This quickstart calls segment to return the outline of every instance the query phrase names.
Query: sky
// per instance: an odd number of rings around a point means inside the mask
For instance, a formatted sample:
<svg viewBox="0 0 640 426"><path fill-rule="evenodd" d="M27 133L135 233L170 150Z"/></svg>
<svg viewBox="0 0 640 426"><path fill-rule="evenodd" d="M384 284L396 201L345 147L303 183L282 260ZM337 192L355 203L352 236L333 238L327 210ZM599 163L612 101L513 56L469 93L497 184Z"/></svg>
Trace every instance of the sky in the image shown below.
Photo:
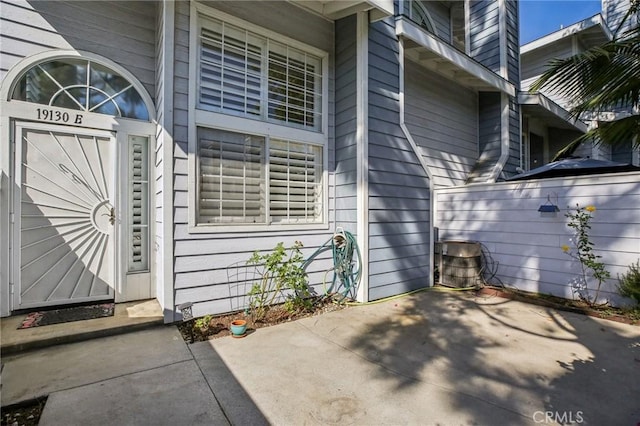
<svg viewBox="0 0 640 426"><path fill-rule="evenodd" d="M520 45L525 44L552 32L559 30L561 25L565 27L572 24L592 16L601 11L601 0L520 0Z"/></svg>

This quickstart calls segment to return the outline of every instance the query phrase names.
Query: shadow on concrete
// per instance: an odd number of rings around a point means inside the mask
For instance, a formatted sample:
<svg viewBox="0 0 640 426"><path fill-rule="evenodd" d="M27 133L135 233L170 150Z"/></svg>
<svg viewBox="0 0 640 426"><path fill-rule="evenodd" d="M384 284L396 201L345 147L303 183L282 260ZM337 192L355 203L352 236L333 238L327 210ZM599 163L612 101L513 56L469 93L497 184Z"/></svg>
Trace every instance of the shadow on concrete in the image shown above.
<svg viewBox="0 0 640 426"><path fill-rule="evenodd" d="M202 373L218 404L222 409L226 417L232 425L268 425L269 423L251 397L237 380L214 348L207 342L197 342L188 346L191 353Z"/></svg>
<svg viewBox="0 0 640 426"><path fill-rule="evenodd" d="M598 424L637 424L640 420L640 404L637 397L640 393L640 331L634 327L503 299L479 299L472 295L426 292L394 302L392 314L368 324L349 343L349 348L361 354L378 367L371 379L391 383L398 392L425 382L436 385L447 394L452 408L473 418L477 424L495 424L502 410L521 415L523 423ZM486 409L486 404L469 403L470 397L496 407L496 413Z"/></svg>

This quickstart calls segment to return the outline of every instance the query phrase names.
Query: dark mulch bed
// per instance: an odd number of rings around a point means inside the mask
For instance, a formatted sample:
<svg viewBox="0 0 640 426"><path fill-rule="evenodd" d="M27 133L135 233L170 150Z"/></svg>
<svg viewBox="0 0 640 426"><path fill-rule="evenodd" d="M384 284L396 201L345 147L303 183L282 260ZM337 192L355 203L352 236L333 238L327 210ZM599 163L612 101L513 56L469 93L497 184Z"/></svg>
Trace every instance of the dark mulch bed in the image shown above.
<svg viewBox="0 0 640 426"><path fill-rule="evenodd" d="M581 300L572 300L544 294L532 293L522 291L508 288L484 287L476 293L480 296L495 296L524 302L533 304L586 315L598 318L605 319L632 325L640 325L640 306L634 309L628 308L619 308L606 305L601 305L591 306Z"/></svg>
<svg viewBox="0 0 640 426"><path fill-rule="evenodd" d="M191 342L191 333L193 333L193 341L204 341L222 337L231 336L230 327L231 322L235 320L242 319L247 321L247 331L246 335L249 335L257 329L300 319L346 308L348 305L341 303L335 303L330 297L316 301L312 310L292 312L287 311L283 305L275 305L269 308L264 317L260 320L255 320L253 316L244 312L239 312L215 316L202 317L189 321L178 324L178 328L186 342Z"/></svg>
<svg viewBox="0 0 640 426"><path fill-rule="evenodd" d="M46 397L32 400L9 406L3 407L1 408L2 415L0 421L0 426L37 426L47 398Z"/></svg>

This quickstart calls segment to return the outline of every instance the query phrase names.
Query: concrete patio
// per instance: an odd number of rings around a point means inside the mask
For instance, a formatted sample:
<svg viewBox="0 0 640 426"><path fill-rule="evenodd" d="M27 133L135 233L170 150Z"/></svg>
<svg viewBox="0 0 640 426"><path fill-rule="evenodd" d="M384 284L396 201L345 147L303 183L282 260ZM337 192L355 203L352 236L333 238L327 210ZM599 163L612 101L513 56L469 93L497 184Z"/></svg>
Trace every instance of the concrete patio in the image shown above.
<svg viewBox="0 0 640 426"><path fill-rule="evenodd" d="M428 291L382 303L351 308L259 330L242 339L226 338L186 345L172 325L26 352L3 358L2 405L49 394L40 425L85 424L117 425L178 424L334 424L499 425L546 424L636 425L640 420L640 328L494 297L482 298L469 293Z"/></svg>

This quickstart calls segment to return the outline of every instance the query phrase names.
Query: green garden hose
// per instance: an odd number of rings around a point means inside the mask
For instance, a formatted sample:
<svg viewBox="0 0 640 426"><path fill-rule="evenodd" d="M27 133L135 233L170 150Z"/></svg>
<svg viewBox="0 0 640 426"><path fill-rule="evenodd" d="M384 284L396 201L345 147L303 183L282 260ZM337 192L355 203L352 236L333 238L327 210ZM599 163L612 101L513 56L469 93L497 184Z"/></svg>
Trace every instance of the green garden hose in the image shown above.
<svg viewBox="0 0 640 426"><path fill-rule="evenodd" d="M361 254L354 235L338 227L336 233L314 252L310 257L306 259L302 266L305 271L309 265L317 256L326 251L332 250L333 266L325 271L323 280L324 296L335 294L340 294L341 298L337 302L342 302L352 290L357 288L361 280L362 274L362 261ZM423 288L369 302L345 302L349 305L361 306L386 302L390 300L405 297L412 294L424 291L463 291L474 290L474 288L425 287ZM327 275L333 271L333 276L331 282L331 286L327 289L326 282ZM353 258L355 253L356 259Z"/></svg>
<svg viewBox="0 0 640 426"><path fill-rule="evenodd" d="M333 266L325 272L325 295L334 294L340 294L342 301L353 290L357 288L362 276L362 260L359 248L353 234L340 228L338 228L335 234L319 248L303 263L302 267L305 271L310 263L320 254L328 250L332 250ZM333 270L333 275L330 288L326 289L326 275Z"/></svg>

